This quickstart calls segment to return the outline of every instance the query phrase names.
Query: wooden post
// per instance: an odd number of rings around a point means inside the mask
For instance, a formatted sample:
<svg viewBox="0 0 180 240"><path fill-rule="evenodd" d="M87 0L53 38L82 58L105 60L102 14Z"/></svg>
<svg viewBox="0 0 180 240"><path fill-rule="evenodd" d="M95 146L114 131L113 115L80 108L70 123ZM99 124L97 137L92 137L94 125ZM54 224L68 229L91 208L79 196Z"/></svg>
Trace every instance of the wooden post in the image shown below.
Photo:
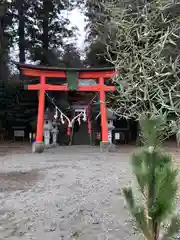
<svg viewBox="0 0 180 240"><path fill-rule="evenodd" d="M105 100L105 91L104 91L102 86L104 86L104 78L102 77L100 78L99 79L99 83L102 88L101 87L100 94L100 103L101 119L101 124L102 138L102 142L104 143L108 143L108 133L107 116L107 112Z"/></svg>
<svg viewBox="0 0 180 240"><path fill-rule="evenodd" d="M39 91L39 97L38 114L37 124L36 137L36 143L42 143L43 141L43 135L44 129L43 131L44 123L44 118L45 102L45 91L44 87L45 83L45 76L41 76L40 78L41 88Z"/></svg>

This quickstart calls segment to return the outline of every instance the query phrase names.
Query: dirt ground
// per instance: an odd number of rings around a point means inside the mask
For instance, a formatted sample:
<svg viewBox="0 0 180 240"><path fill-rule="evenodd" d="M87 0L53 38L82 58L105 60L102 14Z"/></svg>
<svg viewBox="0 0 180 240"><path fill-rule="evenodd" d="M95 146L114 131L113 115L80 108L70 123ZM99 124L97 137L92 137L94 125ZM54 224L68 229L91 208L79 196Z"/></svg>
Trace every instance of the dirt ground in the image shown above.
<svg viewBox="0 0 180 240"><path fill-rule="evenodd" d="M88 240L121 240L126 239L131 240L135 240L139 239L139 235L127 210L122 193L122 188L133 183L131 168L129 161L130 156L134 149L131 147L121 147L117 153L100 153L99 148L95 147L81 146L61 147L54 149L48 149L41 155L32 154L30 146L18 145L8 145L9 149L3 145L0 148L0 239L19 240L25 240L29 239L40 240L58 240L62 239L67 240L71 239ZM178 155L175 149L171 149L174 153L174 155Z"/></svg>

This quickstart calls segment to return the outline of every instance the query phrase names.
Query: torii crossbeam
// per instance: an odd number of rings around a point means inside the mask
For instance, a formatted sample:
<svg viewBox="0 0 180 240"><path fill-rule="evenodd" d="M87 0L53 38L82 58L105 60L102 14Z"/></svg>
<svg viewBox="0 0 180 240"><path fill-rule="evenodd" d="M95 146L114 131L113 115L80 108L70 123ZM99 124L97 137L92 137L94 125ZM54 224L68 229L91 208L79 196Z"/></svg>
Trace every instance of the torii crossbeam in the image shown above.
<svg viewBox="0 0 180 240"><path fill-rule="evenodd" d="M57 78L57 84L59 79L66 79L66 84L68 79L68 73L72 74L75 73L77 78L72 81L77 81L77 86L76 91L93 92L99 92L100 100L101 123L102 141L103 145L108 143L108 133L106 101L105 97L105 93L109 91L116 91L116 86L109 86L105 85L105 79L112 79L115 75L117 73L114 68L95 68L77 69L73 68L69 69L52 67L43 66L39 66L24 64L18 64L19 68L21 72L24 76L39 77L39 84L31 84L27 85L27 90L34 90L39 91L38 117L37 120L36 147L35 152L42 152L43 150L43 143L43 128L44 122L45 100L45 91L67 91L71 90L68 84L64 85L54 84L47 84L47 78ZM79 79L97 79L98 81L96 85L92 86L78 86Z"/></svg>

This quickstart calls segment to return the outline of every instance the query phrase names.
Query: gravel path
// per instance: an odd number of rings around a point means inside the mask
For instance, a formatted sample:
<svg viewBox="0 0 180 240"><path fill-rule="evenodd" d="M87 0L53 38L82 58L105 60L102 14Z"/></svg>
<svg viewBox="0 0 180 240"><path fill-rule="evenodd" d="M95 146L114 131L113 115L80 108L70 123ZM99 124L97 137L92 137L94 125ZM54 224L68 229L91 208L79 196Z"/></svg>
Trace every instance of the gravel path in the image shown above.
<svg viewBox="0 0 180 240"><path fill-rule="evenodd" d="M129 164L129 158L133 148L126 148L120 149L118 153L103 154L99 152L99 148L85 147L67 147L49 150L44 153L39 155L32 155L28 150L20 152L17 151L0 157L1 170L0 175L0 239L19 240L35 239L52 240L68 239L99 240L121 240L126 239L131 240L135 240L139 239L132 225L132 221L125 206L124 199L122 195L122 188L132 182L131 166Z"/></svg>

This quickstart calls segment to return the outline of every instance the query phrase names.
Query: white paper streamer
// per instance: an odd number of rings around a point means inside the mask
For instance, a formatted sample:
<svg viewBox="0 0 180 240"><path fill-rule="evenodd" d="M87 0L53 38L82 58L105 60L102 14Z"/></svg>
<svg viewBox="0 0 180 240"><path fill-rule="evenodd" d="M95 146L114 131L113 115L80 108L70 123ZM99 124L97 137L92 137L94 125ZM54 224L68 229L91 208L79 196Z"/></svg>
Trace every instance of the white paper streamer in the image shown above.
<svg viewBox="0 0 180 240"><path fill-rule="evenodd" d="M80 126L81 124L81 120L80 116L77 120L79 124Z"/></svg>
<svg viewBox="0 0 180 240"><path fill-rule="evenodd" d="M58 116L58 110L56 106L55 116L54 114L54 119L57 120Z"/></svg>
<svg viewBox="0 0 180 240"><path fill-rule="evenodd" d="M86 112L85 110L83 113L83 121L87 121L87 117Z"/></svg>
<svg viewBox="0 0 180 240"><path fill-rule="evenodd" d="M65 122L63 116L63 114L61 112L60 119L62 124L66 123Z"/></svg>

